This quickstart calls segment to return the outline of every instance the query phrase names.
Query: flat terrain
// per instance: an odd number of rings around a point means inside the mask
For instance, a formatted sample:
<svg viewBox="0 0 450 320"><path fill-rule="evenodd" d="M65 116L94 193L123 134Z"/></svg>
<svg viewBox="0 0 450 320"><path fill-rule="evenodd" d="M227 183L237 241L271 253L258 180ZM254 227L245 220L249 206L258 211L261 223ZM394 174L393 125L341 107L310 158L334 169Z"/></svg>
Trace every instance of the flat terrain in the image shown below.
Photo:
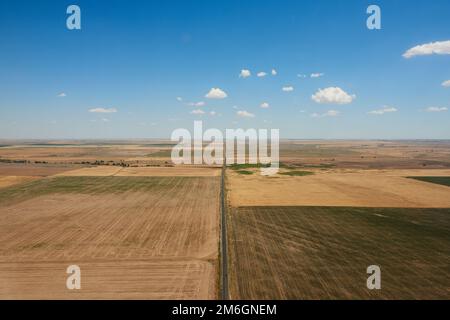
<svg viewBox="0 0 450 320"><path fill-rule="evenodd" d="M277 175L269 177L261 176L257 170L251 175L243 175L228 169L228 197L231 205L235 207L244 206L260 206L264 205L275 206L283 205L296 206L344 206L367 207L409 207L450 208L450 187L407 178L411 176L450 176L450 169L387 169L383 170L351 169L308 169L315 174L303 176L295 176Z"/></svg>
<svg viewBox="0 0 450 320"><path fill-rule="evenodd" d="M101 164L118 165L122 164L139 166L154 165L161 166L170 164L170 151L173 143L162 140L143 140L141 141L4 141L0 149L0 162L27 162L40 164L77 165Z"/></svg>
<svg viewBox="0 0 450 320"><path fill-rule="evenodd" d="M262 176L254 165L232 166L227 170L228 226L228 240L230 268L230 295L232 299L450 299L450 189L448 185L450 174L450 143L445 141L290 141L280 144L281 166L280 172L273 176ZM366 268L371 265L378 265L381 269L381 290L368 290Z"/></svg>
<svg viewBox="0 0 450 320"><path fill-rule="evenodd" d="M419 177L415 176L417 177L410 177L410 178L418 180L442 185L449 186L450 188L450 176L446 176L440 177L442 176L438 176L430 177L432 176L423 177Z"/></svg>
<svg viewBox="0 0 450 320"><path fill-rule="evenodd" d="M14 299L19 298L98 299L103 298L110 299L208 299L217 297L219 177L78 177L50 177L2 189L0 196L0 298ZM82 275L82 291L70 291L65 288L66 268L72 264L80 265Z"/></svg>
<svg viewBox="0 0 450 320"><path fill-rule="evenodd" d="M0 176L26 176L45 177L71 170L74 170L78 166L60 165L55 165L33 164L12 164L0 163Z"/></svg>
<svg viewBox="0 0 450 320"><path fill-rule="evenodd" d="M450 209L351 208L343 207L235 207L229 215L229 240L231 267L231 290L230 294L232 299L450 299ZM367 275L366 268L371 265L378 265L381 269L381 290L368 290L366 286Z"/></svg>
<svg viewBox="0 0 450 320"><path fill-rule="evenodd" d="M129 167L125 168L112 166L96 166L69 171L58 174L58 176L133 176L137 177L154 176L175 176L179 177L200 176L208 177L219 176L222 171L218 168L182 167Z"/></svg>
<svg viewBox="0 0 450 320"><path fill-rule="evenodd" d="M374 169L413 169L422 168L443 169L450 168L450 140L415 141L351 140L282 140L280 144L280 159L283 163L300 167ZM175 143L167 140L100 141L12 141L0 140L0 162L7 161L19 161L40 162L63 165L72 164L84 165L89 164L123 164L135 166L165 166L171 164L170 156L171 150Z"/></svg>
<svg viewBox="0 0 450 320"><path fill-rule="evenodd" d="M373 169L405 169L428 168L439 169L450 168L450 141L446 140L426 141L393 141L371 140L367 141L359 140L350 141L340 140L333 140L329 141L325 140L285 140L280 143L280 158L283 163L292 165L303 166L346 168Z"/></svg>
<svg viewBox="0 0 450 320"><path fill-rule="evenodd" d="M0 176L0 189L3 188L22 183L31 181L37 179L39 179L39 177L27 176Z"/></svg>
<svg viewBox="0 0 450 320"><path fill-rule="evenodd" d="M450 298L449 226L450 190L448 183L450 175L450 141L366 141L284 140L280 144L281 171L275 176L261 176L256 165L231 166L226 172L228 219L230 290L231 298L318 299L352 298L415 299ZM173 142L160 140L108 141L0 141L0 298L117 299L217 299L219 275L219 209L220 169L206 166L174 166L169 156ZM382 268L382 291L366 290L366 267L374 263ZM82 291L66 290L66 268L73 264L80 265L82 273Z"/></svg>

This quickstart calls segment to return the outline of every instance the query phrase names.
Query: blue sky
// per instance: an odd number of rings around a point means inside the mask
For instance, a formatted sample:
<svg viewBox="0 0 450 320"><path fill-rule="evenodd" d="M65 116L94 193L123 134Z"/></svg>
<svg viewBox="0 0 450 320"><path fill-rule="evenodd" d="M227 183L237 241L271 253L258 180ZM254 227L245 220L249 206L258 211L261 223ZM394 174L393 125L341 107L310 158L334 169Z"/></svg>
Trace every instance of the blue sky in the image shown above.
<svg viewBox="0 0 450 320"><path fill-rule="evenodd" d="M279 128L281 138L382 139L450 139L450 87L442 84L450 78L450 54L447 50L450 37L450 4L449 0L419 1L366 1L358 0L324 1L250 1L219 0L149 1L38 1L2 0L0 7L0 138L167 138L175 128L193 129L193 120L202 119L205 127L226 128ZM368 30L366 26L366 10L369 4L379 4L382 14L382 30ZM66 7L75 3L81 8L82 30L67 30L66 25ZM402 55L413 47L437 42L437 47L426 54L406 58ZM212 88L219 88L228 95L223 99L210 99L205 96ZM240 77L241 70L250 70L251 77ZM281 88L293 86L293 91L285 92ZM266 77L257 77L258 72L267 72ZM336 90L317 91L328 88L340 88ZM265 101L270 108L260 108ZM205 114L191 114L198 109ZM426 52L430 47L417 48ZM314 73L323 75L311 78Z"/></svg>

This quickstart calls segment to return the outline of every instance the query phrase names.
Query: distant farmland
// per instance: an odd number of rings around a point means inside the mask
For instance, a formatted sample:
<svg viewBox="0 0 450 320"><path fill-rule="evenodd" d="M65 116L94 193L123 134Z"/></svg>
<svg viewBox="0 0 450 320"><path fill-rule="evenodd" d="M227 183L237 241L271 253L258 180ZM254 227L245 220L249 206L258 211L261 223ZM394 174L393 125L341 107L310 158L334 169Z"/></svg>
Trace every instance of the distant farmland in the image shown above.
<svg viewBox="0 0 450 320"><path fill-rule="evenodd" d="M363 299L384 298L413 299L450 298L450 189L447 184L450 173L450 142L340 141L291 141L280 142L280 172L272 177L260 175L261 164L228 164L225 174L226 199L228 206L228 280L231 299L273 299ZM173 165L169 159L171 142L162 141L92 141L16 142L0 149L0 299L120 299L213 299L219 296L219 217L221 168ZM366 287L366 267L373 264L381 266L382 291L369 291ZM81 266L81 290L67 290L66 285L66 267L73 264Z"/></svg>
<svg viewBox="0 0 450 320"><path fill-rule="evenodd" d="M65 299L211 299L217 296L218 262L218 229L219 177L92 177L86 176L64 177L45 178L1 189L0 197L0 299L46 299L50 298ZM80 265L82 290L66 290L66 268L73 264Z"/></svg>
<svg viewBox="0 0 450 320"><path fill-rule="evenodd" d="M448 299L450 295L450 279L447 274L450 267L450 209L381 208L329 207L266 207L233 207L229 216L229 237L231 268L231 298L236 299L437 299ZM366 283L367 277L366 268L370 265L379 265L381 268L382 290L367 290Z"/></svg>

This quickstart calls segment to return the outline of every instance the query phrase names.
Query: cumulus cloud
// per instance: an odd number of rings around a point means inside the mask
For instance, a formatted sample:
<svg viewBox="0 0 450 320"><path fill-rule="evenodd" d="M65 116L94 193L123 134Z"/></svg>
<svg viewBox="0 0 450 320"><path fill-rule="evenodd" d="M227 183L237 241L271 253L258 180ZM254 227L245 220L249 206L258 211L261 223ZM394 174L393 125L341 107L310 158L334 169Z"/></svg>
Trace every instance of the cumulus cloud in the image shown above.
<svg viewBox="0 0 450 320"><path fill-rule="evenodd" d="M277 75L277 71L274 69L271 70L271 75L273 76Z"/></svg>
<svg viewBox="0 0 450 320"><path fill-rule="evenodd" d="M239 77L244 78L250 77L251 75L251 74L250 70L246 69L242 69L240 73Z"/></svg>
<svg viewBox="0 0 450 320"><path fill-rule="evenodd" d="M227 98L227 94L222 89L218 88L211 88L211 89L205 96L206 98L213 99L223 99Z"/></svg>
<svg viewBox="0 0 450 320"><path fill-rule="evenodd" d="M450 40L446 41L441 41L433 42L416 46L406 51L403 55L404 58L410 58L416 56L429 55L436 54L441 55L446 54L450 54Z"/></svg>
<svg viewBox="0 0 450 320"><path fill-rule="evenodd" d="M324 73L313 73L309 76L312 78L318 78L324 76Z"/></svg>
<svg viewBox="0 0 450 320"><path fill-rule="evenodd" d="M448 81L444 81L442 84L443 87L450 87L450 80L446 80Z"/></svg>
<svg viewBox="0 0 450 320"><path fill-rule="evenodd" d="M117 111L117 109L115 108L93 108L89 110L89 112L94 113L116 113Z"/></svg>
<svg viewBox="0 0 450 320"><path fill-rule="evenodd" d="M258 74L257 72L257 77L264 77L268 74L265 72L259 72Z"/></svg>
<svg viewBox="0 0 450 320"><path fill-rule="evenodd" d="M215 111L211 111L208 113L212 116L215 116L216 114L216 112Z"/></svg>
<svg viewBox="0 0 450 320"><path fill-rule="evenodd" d="M264 102L259 106L262 108L266 109L270 107L269 103L265 102Z"/></svg>
<svg viewBox="0 0 450 320"><path fill-rule="evenodd" d="M339 87L329 87L324 89L320 89L312 96L312 100L320 104L348 104L352 102L356 97L355 95L351 95L347 93Z"/></svg>
<svg viewBox="0 0 450 320"><path fill-rule="evenodd" d="M206 113L202 110L200 109L196 109L194 111L193 109L190 113L192 114L199 115L205 114Z"/></svg>
<svg viewBox="0 0 450 320"><path fill-rule="evenodd" d="M430 107L425 110L428 112L441 112L446 111L449 109L446 107Z"/></svg>
<svg viewBox="0 0 450 320"><path fill-rule="evenodd" d="M327 112L323 113L315 113L311 114L311 117L315 118L326 117L335 117L339 115L340 113L339 111L335 110L328 110Z"/></svg>
<svg viewBox="0 0 450 320"><path fill-rule="evenodd" d="M60 93L56 96L59 97L66 97L67 96L66 93L62 92L63 93Z"/></svg>
<svg viewBox="0 0 450 320"><path fill-rule="evenodd" d="M370 114L378 115L382 115L386 113L388 113L397 112L398 110L396 108L387 106L385 106L382 108L377 110L373 110L368 112Z"/></svg>
<svg viewBox="0 0 450 320"><path fill-rule="evenodd" d="M236 114L240 117L246 117L251 118L255 117L255 115L251 113L244 110L238 110Z"/></svg>
<svg viewBox="0 0 450 320"><path fill-rule="evenodd" d="M304 74L297 74L297 77L300 78L305 78L308 76Z"/></svg>
<svg viewBox="0 0 450 320"><path fill-rule="evenodd" d="M192 102L188 103L189 106L200 107L205 106L206 103L202 101L198 102Z"/></svg>
<svg viewBox="0 0 450 320"><path fill-rule="evenodd" d="M184 101L183 100L182 97L177 97L176 100L180 102Z"/></svg>
<svg viewBox="0 0 450 320"><path fill-rule="evenodd" d="M294 87L292 86L284 86L282 89L282 91L286 92L290 92L294 91Z"/></svg>

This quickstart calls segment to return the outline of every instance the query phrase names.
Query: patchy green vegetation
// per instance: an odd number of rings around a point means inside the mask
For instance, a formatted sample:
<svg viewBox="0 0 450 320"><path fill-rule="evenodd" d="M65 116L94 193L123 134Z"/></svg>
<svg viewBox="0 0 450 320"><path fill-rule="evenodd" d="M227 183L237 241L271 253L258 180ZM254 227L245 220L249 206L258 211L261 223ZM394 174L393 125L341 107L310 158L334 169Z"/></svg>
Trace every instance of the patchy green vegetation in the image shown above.
<svg viewBox="0 0 450 320"><path fill-rule="evenodd" d="M0 205L14 203L30 199L39 196L57 193L98 194L115 194L129 192L152 192L168 188L172 186L177 187L181 187L188 183L192 183L192 179L203 179L203 177L122 177L118 176L96 177L95 176L65 177L55 177L42 179L5 188L2 189L0 195Z"/></svg>
<svg viewBox="0 0 450 320"><path fill-rule="evenodd" d="M146 157L155 157L166 158L170 158L171 156L171 150L159 150L159 151L152 153L146 155Z"/></svg>
<svg viewBox="0 0 450 320"><path fill-rule="evenodd" d="M229 216L231 273L231 298L236 299L448 299L450 254L450 209L374 208L340 207L267 207L233 207ZM381 267L382 281L382 290L368 290L366 286L367 275L366 270L369 265L377 265Z"/></svg>
<svg viewBox="0 0 450 320"><path fill-rule="evenodd" d="M1 159L0 157L0 163L12 163L19 164L28 163L30 162L26 160L22 160L8 159Z"/></svg>
<svg viewBox="0 0 450 320"><path fill-rule="evenodd" d="M280 175L297 176L303 176L314 175L314 172L308 171L286 171L288 172L283 172L279 173Z"/></svg>
<svg viewBox="0 0 450 320"><path fill-rule="evenodd" d="M430 177L407 177L409 178L421 181L433 183L448 186L450 186L450 177L446 176L442 176L438 177L428 176Z"/></svg>
<svg viewBox="0 0 450 320"><path fill-rule="evenodd" d="M232 164L228 166L230 169L234 170L238 170L256 168L265 168L270 167L270 164L264 164L258 163L254 164L250 163L247 163L243 164Z"/></svg>
<svg viewBox="0 0 450 320"><path fill-rule="evenodd" d="M251 175L255 172L252 171L246 170L237 170L236 172L240 174L247 175Z"/></svg>

